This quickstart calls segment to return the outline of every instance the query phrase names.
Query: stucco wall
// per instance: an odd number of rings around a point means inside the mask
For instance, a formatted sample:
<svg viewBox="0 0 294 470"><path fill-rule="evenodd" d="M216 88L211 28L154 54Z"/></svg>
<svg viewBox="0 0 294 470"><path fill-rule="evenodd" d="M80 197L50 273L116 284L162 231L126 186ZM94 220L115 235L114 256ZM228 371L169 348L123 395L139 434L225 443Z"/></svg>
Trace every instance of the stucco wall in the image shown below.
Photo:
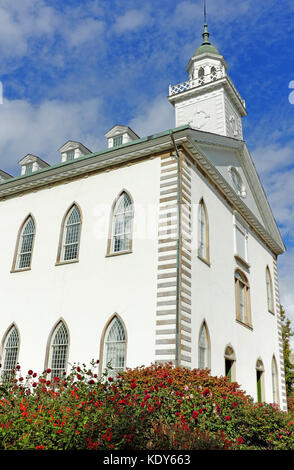
<svg viewBox="0 0 294 470"><path fill-rule="evenodd" d="M0 254L1 259L0 276L1 289L0 298L2 309L0 332L1 340L10 323L15 322L20 332L20 346L19 361L24 370L33 369L43 372L47 340L54 324L62 317L68 326L70 337L69 362L79 361L88 363L93 358L98 360L101 334L106 323L114 313L118 313L125 323L128 337L127 367L152 363L155 352L156 275L157 269L157 239L151 236L146 240L143 235L133 241L133 253L106 258L108 232L111 206L122 189L128 190L135 203L134 225L148 212L140 209L158 205L160 164L157 158L91 176L3 201L0 205L2 228ZM78 263L55 266L62 218L67 210L74 201L80 205L83 219ZM10 273L18 230L24 219L31 212L36 222L36 234L31 271ZM99 237L99 227L104 227L104 234ZM151 213L150 217L157 225L157 218Z"/></svg>

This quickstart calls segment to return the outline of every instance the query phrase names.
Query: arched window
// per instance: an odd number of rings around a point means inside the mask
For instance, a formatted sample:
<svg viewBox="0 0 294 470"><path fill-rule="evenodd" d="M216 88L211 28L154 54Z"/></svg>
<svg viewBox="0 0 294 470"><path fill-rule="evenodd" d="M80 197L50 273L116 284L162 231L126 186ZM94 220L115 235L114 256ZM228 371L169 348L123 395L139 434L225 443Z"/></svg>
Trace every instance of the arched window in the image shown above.
<svg viewBox="0 0 294 470"><path fill-rule="evenodd" d="M258 403L260 403L264 401L264 368L263 363L261 359L258 359L256 365L256 370L257 390L257 399Z"/></svg>
<svg viewBox="0 0 294 470"><path fill-rule="evenodd" d="M235 272L235 285L236 307L236 318L241 322L250 326L251 326L251 319L250 296L250 290L248 281L245 275L241 271L237 270Z"/></svg>
<svg viewBox="0 0 294 470"><path fill-rule="evenodd" d="M209 227L208 216L206 206L202 198L199 204L198 215L198 256L203 260L209 263L210 254L209 253Z"/></svg>
<svg viewBox="0 0 294 470"><path fill-rule="evenodd" d="M67 329L62 320L57 325L52 334L51 338L49 354L49 358L48 365L51 370L51 377L61 377L66 370L67 365L68 349L69 340L68 333Z"/></svg>
<svg viewBox="0 0 294 470"><path fill-rule="evenodd" d="M198 364L199 369L206 369L210 368L210 344L209 335L206 323L204 321L200 329L199 340Z"/></svg>
<svg viewBox="0 0 294 470"><path fill-rule="evenodd" d="M272 380L273 398L273 403L275 403L279 404L279 396L278 377L278 372L276 360L274 356L273 355L272 364Z"/></svg>
<svg viewBox="0 0 294 470"><path fill-rule="evenodd" d="M13 269L20 270L30 268L34 241L35 233L35 223L33 217L29 216L25 221L22 226L18 236L16 256Z"/></svg>
<svg viewBox="0 0 294 470"><path fill-rule="evenodd" d="M115 377L119 371L125 369L126 355L126 335L124 327L122 323L118 317L114 316L106 330L104 337L103 354L103 370L110 365L111 369L108 370L109 376Z"/></svg>
<svg viewBox="0 0 294 470"><path fill-rule="evenodd" d="M234 350L232 346L228 345L225 350L224 359L225 357L225 375L230 383L236 380L236 358Z"/></svg>
<svg viewBox="0 0 294 470"><path fill-rule="evenodd" d="M2 376L5 380L9 379L11 375L11 371L16 368L17 362L18 353L19 345L19 335L17 330L15 326L12 326L8 332L4 344L3 353L3 357Z"/></svg>
<svg viewBox="0 0 294 470"><path fill-rule="evenodd" d="M268 310L273 313L274 313L274 307L273 292L273 288L271 274L268 266L266 269L266 282L267 294L267 298Z"/></svg>
<svg viewBox="0 0 294 470"><path fill-rule="evenodd" d="M64 219L62 224L61 237L61 244L59 248L58 257L57 261L61 263L74 260L78 260L81 225L81 214L78 207L75 203L69 210L66 215Z"/></svg>
<svg viewBox="0 0 294 470"><path fill-rule="evenodd" d="M128 193L124 191L119 197L115 204L113 211L112 222L112 231L109 249L109 253L115 253L127 251L127 252L131 250L132 246L132 233L133 211L133 205L130 197Z"/></svg>
<svg viewBox="0 0 294 470"><path fill-rule="evenodd" d="M205 72L203 67L200 67L199 72L198 70L198 75L199 85L200 85L204 84L205 76Z"/></svg>
<svg viewBox="0 0 294 470"><path fill-rule="evenodd" d="M211 80L213 80L213 81L217 79L217 72L215 67L213 67L215 66L211 67Z"/></svg>

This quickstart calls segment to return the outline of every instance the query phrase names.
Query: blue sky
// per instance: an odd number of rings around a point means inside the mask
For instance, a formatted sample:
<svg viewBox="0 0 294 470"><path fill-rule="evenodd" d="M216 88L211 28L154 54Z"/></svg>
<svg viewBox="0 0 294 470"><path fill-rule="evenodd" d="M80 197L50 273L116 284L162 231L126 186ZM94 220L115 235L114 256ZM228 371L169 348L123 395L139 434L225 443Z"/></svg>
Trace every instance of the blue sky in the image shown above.
<svg viewBox="0 0 294 470"><path fill-rule="evenodd" d="M28 153L36 154L50 163L59 162L58 148L69 139L81 141L94 152L105 147L104 133L116 123L129 125L142 137L174 126L173 109L167 100L168 86L186 80L185 66L200 42L203 26L203 1L149 0L65 0L0 0L0 77L4 91L4 103L0 107L0 168L15 175L19 174L18 160ZM229 66L229 73L247 105L248 115L243 121L244 135L255 162L289 252L280 258L281 298L289 316L294 321L294 107L289 100L289 84L294 78L294 0L208 0L208 22L212 41L224 56Z"/></svg>

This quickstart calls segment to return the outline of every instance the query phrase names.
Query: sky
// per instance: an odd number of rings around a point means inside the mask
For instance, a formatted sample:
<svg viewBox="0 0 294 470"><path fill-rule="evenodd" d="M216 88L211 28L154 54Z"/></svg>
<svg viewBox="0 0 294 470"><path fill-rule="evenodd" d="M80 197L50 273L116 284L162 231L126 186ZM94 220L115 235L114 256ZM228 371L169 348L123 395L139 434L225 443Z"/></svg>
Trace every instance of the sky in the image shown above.
<svg viewBox="0 0 294 470"><path fill-rule="evenodd" d="M0 106L0 168L13 175L21 174L17 161L29 153L36 154L51 164L60 162L58 150L67 140L80 141L94 152L106 147L105 133L116 123L128 125L141 137L175 127L174 112L167 99L168 85L186 81L186 64L202 41L203 19L203 0L82 0L0 0L0 79L3 89L3 102ZM244 136L253 158L287 248L287 253L279 258L281 301L294 326L294 64L294 0L207 0L209 30L211 39L229 64L229 74L241 95L246 101L248 116L243 119Z"/></svg>

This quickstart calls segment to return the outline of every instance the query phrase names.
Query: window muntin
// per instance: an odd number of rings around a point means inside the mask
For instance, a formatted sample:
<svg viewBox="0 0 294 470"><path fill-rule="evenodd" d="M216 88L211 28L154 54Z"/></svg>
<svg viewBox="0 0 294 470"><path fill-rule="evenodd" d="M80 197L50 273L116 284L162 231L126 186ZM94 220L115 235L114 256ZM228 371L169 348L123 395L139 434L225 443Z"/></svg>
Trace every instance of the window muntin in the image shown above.
<svg viewBox="0 0 294 470"><path fill-rule="evenodd" d="M116 136L118 137L114 137L113 140L113 146L116 147L122 145L123 141L123 137L121 136Z"/></svg>
<svg viewBox="0 0 294 470"><path fill-rule="evenodd" d="M51 369L51 377L61 377L66 370L67 363L68 349L68 333L66 328L62 320L57 326L52 336L50 348L49 366Z"/></svg>
<svg viewBox="0 0 294 470"><path fill-rule="evenodd" d="M127 251L131 250L132 221L133 217L133 207L131 199L129 195L124 191L119 198L115 206L113 214L113 228L111 250L114 253Z"/></svg>
<svg viewBox="0 0 294 470"><path fill-rule="evenodd" d="M199 205L198 214L198 256L209 263L209 236L208 217L206 207L204 201L202 200Z"/></svg>
<svg viewBox="0 0 294 470"><path fill-rule="evenodd" d="M78 253L80 236L81 222L81 216L78 208L75 204L70 210L66 218L64 226L63 241L62 246L61 261L78 260Z"/></svg>
<svg viewBox="0 0 294 470"><path fill-rule="evenodd" d="M19 343L19 336L17 330L15 326L13 326L8 333L4 345L4 354L2 371L1 375L4 380L8 380L11 376L11 371L16 368L17 362Z"/></svg>
<svg viewBox="0 0 294 470"><path fill-rule="evenodd" d="M267 266L266 271L266 281L267 297L267 301L268 309L270 312L274 312L274 306L273 293L273 289L272 280L269 268Z"/></svg>
<svg viewBox="0 0 294 470"><path fill-rule="evenodd" d="M27 165L26 163L25 170L25 175L28 175L32 173L33 171L33 163L28 163Z"/></svg>
<svg viewBox="0 0 294 470"><path fill-rule="evenodd" d="M199 369L204 369L209 368L209 342L208 331L205 322L204 322L201 327L200 331L199 340L198 365Z"/></svg>
<svg viewBox="0 0 294 470"><path fill-rule="evenodd" d="M250 326L251 326L251 320L250 297L250 292L249 285L247 279L244 274L237 270L235 273L235 285L236 307L236 318L241 322Z"/></svg>
<svg viewBox="0 0 294 470"><path fill-rule="evenodd" d="M29 268L31 264L33 245L35 233L35 224L33 218L30 216L25 223L22 229L19 240L18 245L18 249L16 265L16 269L22 269Z"/></svg>
<svg viewBox="0 0 294 470"><path fill-rule="evenodd" d="M104 345L104 370L109 364L111 367L108 372L109 376L115 377L118 372L125 369L126 351L126 336L124 328L120 320L115 316L109 325L105 334Z"/></svg>
<svg viewBox="0 0 294 470"><path fill-rule="evenodd" d="M75 152L74 150L69 150L68 152L67 150L66 157L66 161L69 161L74 160Z"/></svg>

